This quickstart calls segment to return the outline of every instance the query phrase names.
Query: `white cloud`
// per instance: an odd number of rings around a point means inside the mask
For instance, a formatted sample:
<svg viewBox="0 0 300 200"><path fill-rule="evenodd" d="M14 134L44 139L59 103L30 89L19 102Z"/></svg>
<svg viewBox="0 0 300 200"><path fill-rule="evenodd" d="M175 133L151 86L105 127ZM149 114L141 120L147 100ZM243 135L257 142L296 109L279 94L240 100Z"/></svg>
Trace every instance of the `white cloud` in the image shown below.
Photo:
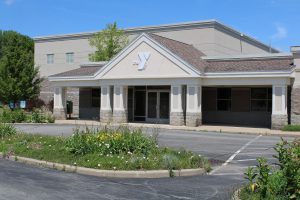
<svg viewBox="0 0 300 200"><path fill-rule="evenodd" d="M271 39L282 39L287 37L287 34L288 32L286 28L280 25L276 25L276 33L274 33L271 37Z"/></svg>
<svg viewBox="0 0 300 200"><path fill-rule="evenodd" d="M10 5L11 5L16 1L14 0L4 0L4 3L9 6Z"/></svg>

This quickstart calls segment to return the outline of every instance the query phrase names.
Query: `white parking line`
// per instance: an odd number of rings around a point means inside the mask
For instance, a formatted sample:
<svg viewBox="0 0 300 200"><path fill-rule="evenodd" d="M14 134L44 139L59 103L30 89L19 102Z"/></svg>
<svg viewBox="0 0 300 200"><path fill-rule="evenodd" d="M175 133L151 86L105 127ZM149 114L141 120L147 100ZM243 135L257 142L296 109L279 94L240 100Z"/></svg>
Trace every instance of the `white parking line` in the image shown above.
<svg viewBox="0 0 300 200"><path fill-rule="evenodd" d="M235 160L235 162L241 162L252 161L256 161L258 159L255 158L253 159L245 159L239 160Z"/></svg>
<svg viewBox="0 0 300 200"><path fill-rule="evenodd" d="M249 159L246 159L234 160L234 162L244 162L251 161L255 161L258 159L256 158L251 159L253 158ZM277 160L277 159L272 157L270 158L266 158L269 160Z"/></svg>
<svg viewBox="0 0 300 200"><path fill-rule="evenodd" d="M224 162L220 167L216 168L209 173L211 175L215 173L215 172L219 170L223 167L227 165L242 151L254 142L259 139L262 135L260 135L251 140L243 146L238 150Z"/></svg>

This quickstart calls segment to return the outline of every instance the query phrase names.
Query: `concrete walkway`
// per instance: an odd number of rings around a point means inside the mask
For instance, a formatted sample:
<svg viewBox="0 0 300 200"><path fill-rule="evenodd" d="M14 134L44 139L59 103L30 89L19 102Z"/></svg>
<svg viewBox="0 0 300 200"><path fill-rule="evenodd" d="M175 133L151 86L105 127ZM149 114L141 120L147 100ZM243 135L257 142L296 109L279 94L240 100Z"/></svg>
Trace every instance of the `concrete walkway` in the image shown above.
<svg viewBox="0 0 300 200"><path fill-rule="evenodd" d="M178 130L196 131L217 132L233 133L244 134L270 135L279 136L287 136L300 137L300 132L289 132L278 130L273 130L266 128L260 128L242 127L228 126L208 125L204 125L197 127L178 126L174 126L166 124L158 124L138 123L124 123L121 125L127 125L133 127L155 128L163 129ZM106 124L91 120L57 120L56 119L55 124L76 125L89 125L97 126L106 125ZM113 125L115 124L110 124Z"/></svg>

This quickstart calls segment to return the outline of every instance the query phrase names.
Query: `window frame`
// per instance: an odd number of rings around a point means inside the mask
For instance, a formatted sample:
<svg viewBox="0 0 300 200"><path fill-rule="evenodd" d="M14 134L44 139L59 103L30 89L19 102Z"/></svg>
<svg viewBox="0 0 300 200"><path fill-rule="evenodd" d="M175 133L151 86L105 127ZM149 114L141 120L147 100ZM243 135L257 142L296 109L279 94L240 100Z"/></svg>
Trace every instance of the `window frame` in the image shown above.
<svg viewBox="0 0 300 200"><path fill-rule="evenodd" d="M74 52L68 52L64 55L66 55L66 63L70 64L74 63Z"/></svg>
<svg viewBox="0 0 300 200"><path fill-rule="evenodd" d="M232 99L232 88L229 88L226 87L222 88L217 88L217 95L216 95L217 97L216 108L217 106L216 111L220 111L231 112L232 106L231 107ZM226 89L230 91L230 94L228 98L219 98L219 90L221 90L222 89ZM229 103L228 106L229 104L229 108L225 110L220 109L219 106L219 102L221 102L221 101Z"/></svg>
<svg viewBox="0 0 300 200"><path fill-rule="evenodd" d="M54 64L54 54L52 53L50 54L46 54L46 60L47 58L46 63L49 64ZM52 59L48 59L51 57L52 57ZM48 62L51 61L53 62Z"/></svg>
<svg viewBox="0 0 300 200"><path fill-rule="evenodd" d="M96 88L92 88L91 93L91 107L94 108L100 108L101 94L101 89ZM95 95L96 94L98 95Z"/></svg>
<svg viewBox="0 0 300 200"><path fill-rule="evenodd" d="M251 107L250 111L253 112L268 112L268 113L272 112L272 88L267 87L265 88L251 88L251 93L250 97ZM265 97L263 98L253 98L252 94L254 93L252 91L256 89L264 89L266 93L265 92ZM265 104L265 108L261 110L254 110L253 107L254 104L253 103L254 101L259 102L264 102Z"/></svg>

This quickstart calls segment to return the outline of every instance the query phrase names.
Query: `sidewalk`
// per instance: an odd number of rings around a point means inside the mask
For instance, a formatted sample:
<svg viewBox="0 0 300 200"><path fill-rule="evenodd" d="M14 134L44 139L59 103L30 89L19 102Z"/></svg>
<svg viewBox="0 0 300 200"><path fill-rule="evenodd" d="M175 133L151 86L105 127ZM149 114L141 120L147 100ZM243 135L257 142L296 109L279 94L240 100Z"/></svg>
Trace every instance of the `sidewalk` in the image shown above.
<svg viewBox="0 0 300 200"><path fill-rule="evenodd" d="M219 132L243 134L249 134L266 135L283 136L287 136L300 137L300 132L289 132L278 130L273 130L266 128L260 128L242 127L228 126L208 125L204 125L197 127L178 126L174 126L166 124L158 124L138 123L123 123L118 125L127 125L133 127L155 128L163 129L178 130L196 131L213 132ZM91 120L57 120L56 119L55 124L74 125L78 125L82 126L83 125L95 126L106 125L106 124ZM112 125L116 125L117 124L110 124Z"/></svg>

